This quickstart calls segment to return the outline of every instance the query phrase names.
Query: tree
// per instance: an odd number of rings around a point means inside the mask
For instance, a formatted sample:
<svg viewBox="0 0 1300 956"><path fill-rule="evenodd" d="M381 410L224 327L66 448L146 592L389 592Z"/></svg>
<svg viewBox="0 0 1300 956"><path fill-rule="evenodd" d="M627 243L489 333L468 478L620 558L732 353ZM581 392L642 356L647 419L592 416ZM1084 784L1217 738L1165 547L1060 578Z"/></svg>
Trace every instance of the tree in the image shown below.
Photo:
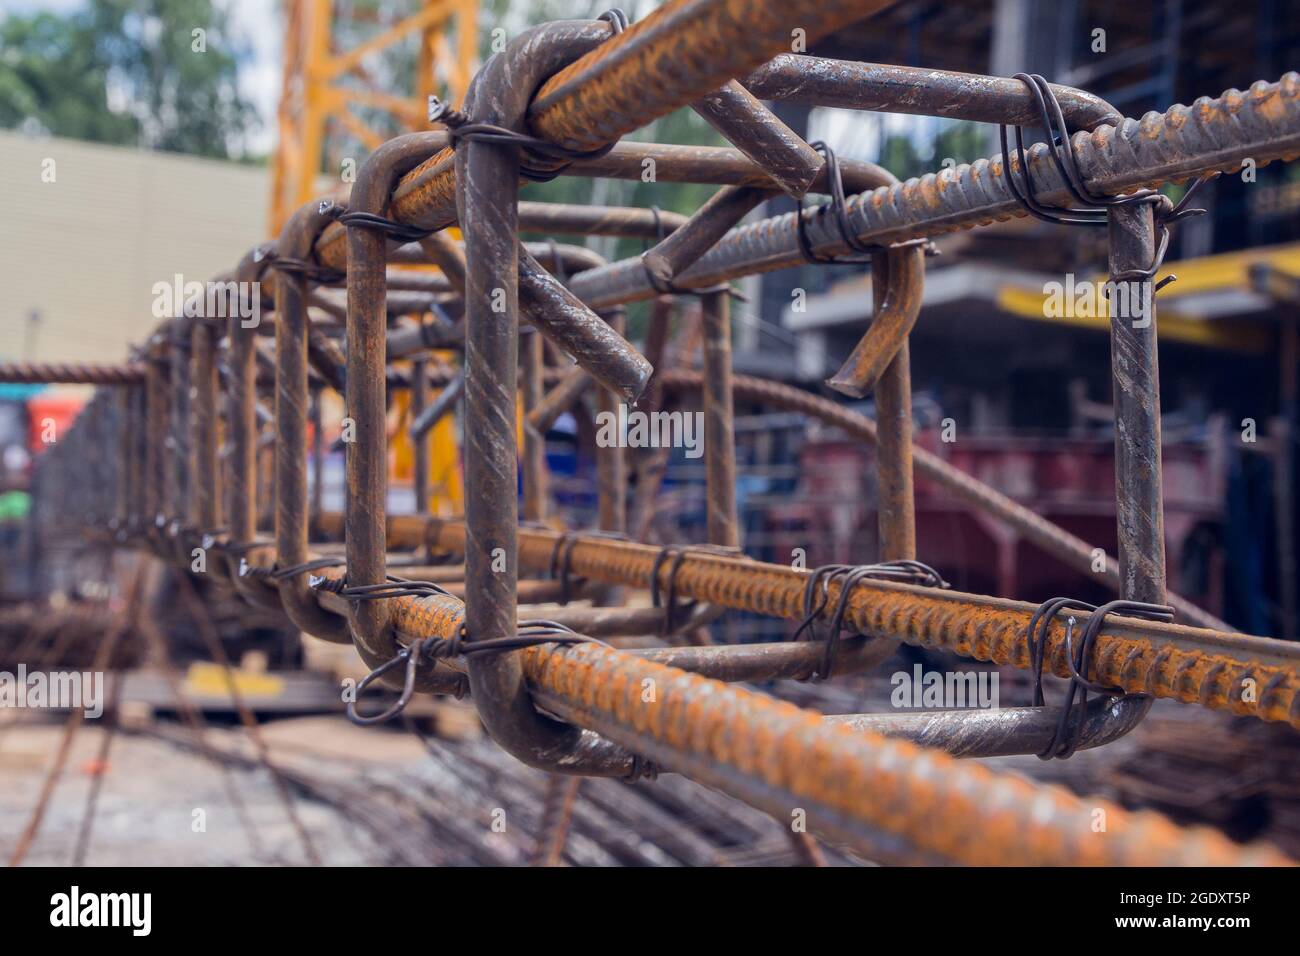
<svg viewBox="0 0 1300 956"><path fill-rule="evenodd" d="M0 26L0 124L9 128L32 123L55 135L220 158L240 156L247 135L257 121L253 108L237 91L238 66L247 54L228 31L226 11L211 0L88 0L86 8L65 18L43 13L27 16L8 16Z"/></svg>

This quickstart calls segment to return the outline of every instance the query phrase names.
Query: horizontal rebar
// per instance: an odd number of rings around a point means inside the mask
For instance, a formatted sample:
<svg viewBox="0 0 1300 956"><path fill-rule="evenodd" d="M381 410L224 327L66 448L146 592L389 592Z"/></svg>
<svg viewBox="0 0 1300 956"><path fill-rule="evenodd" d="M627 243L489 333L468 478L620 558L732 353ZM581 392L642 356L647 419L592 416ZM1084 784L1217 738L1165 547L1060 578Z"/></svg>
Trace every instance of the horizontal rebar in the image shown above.
<svg viewBox="0 0 1300 956"><path fill-rule="evenodd" d="M1300 645L1285 641L1111 615L1095 641L1095 680L1130 693L1142 693L1272 721L1281 721L1300 730ZM1031 662L1025 634L1037 604L866 579L855 585L848 601L845 626L858 633L948 650L975 659L1027 669ZM677 595L733 609L801 621L808 570L690 551L688 546L673 578ZM571 574L611 584L648 589L660 548L573 532L566 550ZM463 523L411 516L390 517L388 545L391 549L413 548L426 541L447 551L463 552L465 542ZM561 535L544 529L520 528L519 559L522 567L546 572ZM1062 678L1071 676L1065 657L1065 622L1057 621L1047 630L1045 667ZM822 617L830 617L840 587L832 581ZM659 588L667 589L670 562L661 562ZM337 534L338 516L326 515L320 526ZM1085 622L1090 614L1076 611L1075 616Z"/></svg>

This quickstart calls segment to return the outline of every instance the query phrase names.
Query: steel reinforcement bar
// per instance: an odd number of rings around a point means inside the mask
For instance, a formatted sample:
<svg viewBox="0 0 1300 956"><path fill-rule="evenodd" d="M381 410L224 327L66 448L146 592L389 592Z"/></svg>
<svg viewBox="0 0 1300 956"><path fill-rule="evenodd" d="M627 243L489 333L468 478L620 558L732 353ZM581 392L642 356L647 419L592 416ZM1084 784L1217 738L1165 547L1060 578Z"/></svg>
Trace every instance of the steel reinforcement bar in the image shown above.
<svg viewBox="0 0 1300 956"><path fill-rule="evenodd" d="M1300 74L1291 72L1274 83L1258 82L1245 92L1231 90L1216 99L1201 98L1190 106L1174 105L1165 111L1075 134L1071 143L1080 173L1092 192L1112 195L1214 171L1237 171L1248 158L1259 165L1300 155ZM850 222L860 243L887 245L1026 215L1007 188L1000 156L851 196L847 203ZM788 267L804 262L794 212L732 229L707 253L673 281L681 288L709 286L742 275ZM626 259L576 276L570 288L594 309L656 295L637 259ZM1029 149L1029 172L1038 198L1048 205L1068 200L1068 192L1044 142ZM819 255L842 255L848 252L831 217L816 217L810 209L803 214L810 244Z"/></svg>
<svg viewBox="0 0 1300 956"><path fill-rule="evenodd" d="M1215 833L1180 830L1159 818L1102 806L1115 842L1096 843L1095 810L1075 798L956 767L941 755L819 720L818 716L630 654L590 645L474 658L468 666L476 704L497 741L536 765L567 772L636 775L643 756L716 785L778 815L803 806L819 828L879 858L969 862L1284 862L1271 850L1239 849ZM504 142L470 138L452 158L444 134L422 134L381 148L396 157L353 191L360 210L429 229L461 219L466 235L466 364L471 512L467 524L422 516L384 517L385 239L364 225L351 227L345 252L340 225L312 228L300 247L282 242L281 254L348 271L348 410L364 422L365 444L349 449L348 584L375 585L383 579L387 548L424 545L465 554L468 609L456 598L398 598L366 605L374 620L344 597L301 587L295 594L351 621L353 639L386 659L396 636L452 638L468 621L470 642L514 632L519 569L550 569L561 545L569 572L596 582L663 589L716 606L800 619L808 572L678 547L681 559L661 566L664 550L607 538L516 528L513 479L515 363L519 151ZM787 46L791 23L812 39L886 5L869 0L757 5L739 0L674 0L626 32L619 21L571 21L529 30L481 72L465 107L472 121L498 123L581 152L571 167L637 155L619 145L597 157L616 138L725 84L764 123L761 107L731 80ZM138 387L119 406L137 409L147 474L130 487L112 453L116 406L98 396L72 446L94 465L89 517L118 513L165 559L186 560L185 539L213 523L219 502L201 464L216 461L214 330L176 320L157 334ZM1284 80L1077 135L1071 145L1089 187L1103 193L1300 153L1296 76ZM1168 697L1298 726L1297 647L1266 639L1116 617L1108 620L1094 648L1094 678L1132 693ZM1020 602L863 580L846 595L846 624L866 636L941 647L997 663L1027 667L1026 627L1034 607ZM996 160L862 193L848 203L849 224L862 241L891 243L1019 214ZM259 436L255 423L257 343L231 325L230 378L235 410L230 556L266 572L287 560L294 578L305 574L306 525L282 520L278 550L260 549L256 540ZM669 269L677 291L801 261L796 220L794 214L731 230L681 276ZM280 304L296 314L296 327L277 315L279 355L277 415L295 408L294 442L281 441L281 492L301 514L309 336L307 282ZM651 279L639 260L587 269L571 283L577 297L602 310L652 294ZM1028 168L1040 198L1050 202L1064 193L1042 143L1032 150ZM247 580L233 582L249 600L280 608L286 584L270 574ZM812 247L823 255L848 251L827 217L804 213ZM1046 634L1048 667L1065 676L1066 637L1060 624ZM499 538L509 569L502 580L485 573L485 556ZM1132 227L1127 257L1145 263L1151 238ZM710 383L705 402L730 404L734 382ZM507 292L503 319L485 310L489 289ZM241 263L240 278L260 277L265 256ZM317 527L338 534L342 519L318 514ZM826 178L811 161L798 186ZM573 726L544 724L533 704ZM1147 579L1163 595L1163 561ZM421 689L434 689L441 666L424 675ZM905 362L905 330L892 350ZM681 226L699 240L699 218ZM840 595L832 581L827 608Z"/></svg>
<svg viewBox="0 0 1300 956"><path fill-rule="evenodd" d="M1061 787L1041 785L959 761L940 752L823 720L815 712L597 645L580 645L565 649L530 649L523 652L524 673L535 700L546 710L624 745L657 763L728 792L785 820L803 809L811 830L849 844L879 861L987 865L1285 865L1291 861L1265 844L1245 848L1206 828L1183 829L1154 812L1128 812L1106 801L1074 796Z"/></svg>
<svg viewBox="0 0 1300 956"><path fill-rule="evenodd" d="M999 520L1072 568L1094 574L1095 547L924 448L913 447L913 462L916 472ZM761 403L764 407L802 413L875 446L879 439L876 421L832 400L777 381L737 373L733 377L733 391L738 400ZM26 363L0 363L0 382L68 384L137 385L145 381L144 365L110 365L98 366ZM1179 595L1170 592L1167 599L1183 622L1218 631L1232 631L1230 625ZM652 381L673 392L700 391L703 377L696 369L667 369L657 373ZM457 389L458 374L444 367L426 370L424 378L429 387ZM556 369L546 369L546 379L571 390L574 397L585 389L589 380L564 377ZM1109 587L1119 589L1119 571L1115 557L1107 553L1105 570L1099 574Z"/></svg>
<svg viewBox="0 0 1300 956"><path fill-rule="evenodd" d="M527 116L528 131L569 150L595 152L649 121L690 103L790 48L797 34L810 43L837 28L862 19L890 5L894 0L788 0L780 4L756 4L742 0L672 0L621 33L611 23L588 27L574 20L573 40L589 43L590 50L548 79L532 99ZM449 225L456 220L456 181L452 150L444 150L407 174L394 192L392 217L432 229ZM342 230L327 232L318 247L318 259L328 265L343 265Z"/></svg>
<svg viewBox="0 0 1300 956"><path fill-rule="evenodd" d="M943 753L827 720L813 712L627 652L588 643L568 648L536 647L521 652L523 673L534 702L547 712L653 762L658 768L683 773L784 819L803 810L811 830L852 847L878 861L994 865L1287 865L1292 861L1266 845L1240 846L1207 827L1182 828L1153 812L1132 813L1104 800L1076 797L1065 790L963 764ZM407 638L452 637L464 622L464 605L452 597L436 596L392 599L395 628ZM440 665L426 680L430 690L463 689L463 675ZM643 771L645 765L632 761L608 768L628 775ZM327 603L345 608L346 600L321 592Z"/></svg>
<svg viewBox="0 0 1300 956"><path fill-rule="evenodd" d="M1292 72L1273 82L1258 81L1246 91L1229 90L1216 98L1200 98L1190 106L1176 104L1165 111L1076 134L1071 141L1080 172L1092 192L1111 195L1216 171L1233 171L1249 158L1259 165L1300 155L1300 75ZM1026 215L1007 189L1000 157L993 157L849 197L849 215L859 242L883 245L931 236ZM793 266L803 261L794 212L732 229L705 255L673 280L682 289L704 287L744 275ZM455 222L455 190L451 151L446 150L406 175L394 189L389 214L401 223L436 229ZM772 184L759 169L736 155L723 176L712 175L692 159L730 151L623 143L605 158L576 162L570 170L579 175L629 175L640 168L638 157L663 151L666 165L685 167L678 179L753 185ZM638 256L575 276L570 288L593 309L656 296ZM1049 205L1069 197L1044 143L1029 148L1029 170L1038 198ZM841 255L847 252L832 222L821 220L804 212L810 244L820 256ZM328 267L346 268L344 228L327 228L316 245L316 258Z"/></svg>
<svg viewBox="0 0 1300 956"><path fill-rule="evenodd" d="M1094 673L1098 682L1123 689L1300 727L1300 645L1279 640L1111 615L1095 643ZM854 586L845 616L846 626L861 634L947 650L976 659L1023 668L1031 666L1025 634L1036 605L1006 599L864 579ZM681 549L684 553L671 582L679 596L733 609L794 620L803 619L803 594L809 572L784 566ZM659 547L570 532L566 549L570 574L610 584L649 589ZM453 552L464 552L464 523L404 514L388 518L388 548L407 549L427 545ZM528 527L518 530L520 567L548 572L561 534ZM1069 677L1065 656L1065 624L1058 621L1048 630L1046 665L1059 676ZM338 514L321 516L322 531L337 534L342 529ZM668 589L671 562L661 562L659 587ZM831 583L824 618L838 598L838 584Z"/></svg>

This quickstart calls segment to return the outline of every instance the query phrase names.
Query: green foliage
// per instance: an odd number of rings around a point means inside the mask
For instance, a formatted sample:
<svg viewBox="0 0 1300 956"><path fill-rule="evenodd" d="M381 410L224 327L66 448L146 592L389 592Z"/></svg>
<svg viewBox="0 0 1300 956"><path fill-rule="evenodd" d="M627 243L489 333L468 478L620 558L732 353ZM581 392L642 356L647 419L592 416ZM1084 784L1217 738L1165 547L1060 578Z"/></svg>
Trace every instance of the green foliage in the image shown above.
<svg viewBox="0 0 1300 956"><path fill-rule="evenodd" d="M957 165L973 162L985 155L987 144L985 132L978 124L967 122L944 123L935 137L928 153L920 152L913 137L899 134L887 136L881 145L879 163L903 180L938 171L946 160L952 159Z"/></svg>
<svg viewBox="0 0 1300 956"><path fill-rule="evenodd" d="M236 87L238 65L245 53L228 30L226 13L211 0L88 0L86 8L65 18L43 13L26 16L9 15L0 26L0 126L13 127L33 123L55 135L120 145L132 145L225 159L240 153L245 136L257 122L255 112Z"/></svg>

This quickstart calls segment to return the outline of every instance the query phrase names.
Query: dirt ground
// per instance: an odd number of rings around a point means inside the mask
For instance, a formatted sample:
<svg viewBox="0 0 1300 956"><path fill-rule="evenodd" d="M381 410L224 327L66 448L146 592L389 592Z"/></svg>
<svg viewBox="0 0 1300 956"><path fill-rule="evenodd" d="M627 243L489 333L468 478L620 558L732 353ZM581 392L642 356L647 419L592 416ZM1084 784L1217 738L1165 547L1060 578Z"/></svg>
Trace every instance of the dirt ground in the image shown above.
<svg viewBox="0 0 1300 956"><path fill-rule="evenodd" d="M26 862L35 865L69 865L72 861L93 780L102 774L102 786L85 857L86 864L195 866L306 863L305 853L266 769L225 764L219 768L200 754L162 739L132 734L117 734L106 767L98 766L97 757L105 728L90 721L78 732L67 765ZM29 819L63 732L61 723L41 722L0 730L0 774L6 782L0 790L0 851L7 859ZM384 854L358 835L356 826L333 805L295 795L295 809L325 862L342 866L384 863ZM429 760L418 740L397 738L405 745L386 747L384 759L397 763ZM250 827L246 828L229 797L224 775L239 792ZM351 729L346 723L320 733L327 740ZM218 739L239 732L220 728L209 733Z"/></svg>
<svg viewBox="0 0 1300 956"><path fill-rule="evenodd" d="M524 766L481 736L468 708L457 739L421 738L397 722L381 727L355 727L340 715L266 720L260 727L311 848L325 865L528 865L559 787L557 779ZM240 726L212 720L205 732L206 755L185 725L163 716L125 721L105 766L97 758L107 725L91 720L81 726L36 838L23 862L32 866L73 864L93 782L103 783L83 859L89 865L302 865L311 859L278 787ZM1070 760L1043 762L1031 756L987 760L985 765L1135 806L1153 806L1185 823L1209 823L1242 840L1264 838L1293 853L1300 849L1296 771L1300 734L1161 701L1136 732L1099 750L1081 752ZM787 824L674 774L648 781L583 780L563 856L569 866L787 865L795 861ZM29 821L65 729L60 715L9 712L0 718L0 860L7 861ZM827 713L872 709L847 691L841 703L825 688L818 702ZM866 862L826 846L830 863L841 865Z"/></svg>

